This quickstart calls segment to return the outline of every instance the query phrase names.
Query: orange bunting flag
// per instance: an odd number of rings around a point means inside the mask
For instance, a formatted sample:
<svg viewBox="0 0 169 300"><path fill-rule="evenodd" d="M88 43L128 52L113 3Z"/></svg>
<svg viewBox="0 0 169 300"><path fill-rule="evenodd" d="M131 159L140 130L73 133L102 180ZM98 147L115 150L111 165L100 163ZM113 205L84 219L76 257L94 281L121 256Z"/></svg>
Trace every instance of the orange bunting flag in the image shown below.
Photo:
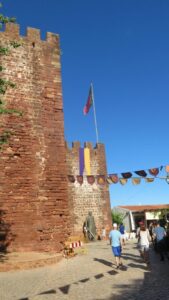
<svg viewBox="0 0 169 300"><path fill-rule="evenodd" d="M166 165L165 169L168 174L169 172L169 165Z"/></svg>
<svg viewBox="0 0 169 300"><path fill-rule="evenodd" d="M132 182L135 186L136 185L140 184L141 180L141 178L132 178Z"/></svg>
<svg viewBox="0 0 169 300"><path fill-rule="evenodd" d="M145 178L145 181L148 183L150 183L154 181L154 178Z"/></svg>

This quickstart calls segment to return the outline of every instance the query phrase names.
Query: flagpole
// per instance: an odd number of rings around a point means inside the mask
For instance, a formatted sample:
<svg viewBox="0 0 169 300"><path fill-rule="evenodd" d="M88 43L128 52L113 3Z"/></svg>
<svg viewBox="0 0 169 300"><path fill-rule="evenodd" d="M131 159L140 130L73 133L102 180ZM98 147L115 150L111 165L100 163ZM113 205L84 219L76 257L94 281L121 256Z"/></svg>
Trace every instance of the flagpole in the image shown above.
<svg viewBox="0 0 169 300"><path fill-rule="evenodd" d="M95 103L94 98L93 85L91 81L91 89L92 93L93 105L94 118L95 128L96 134L96 138L97 144L99 142L98 135L98 130L97 123L96 114Z"/></svg>

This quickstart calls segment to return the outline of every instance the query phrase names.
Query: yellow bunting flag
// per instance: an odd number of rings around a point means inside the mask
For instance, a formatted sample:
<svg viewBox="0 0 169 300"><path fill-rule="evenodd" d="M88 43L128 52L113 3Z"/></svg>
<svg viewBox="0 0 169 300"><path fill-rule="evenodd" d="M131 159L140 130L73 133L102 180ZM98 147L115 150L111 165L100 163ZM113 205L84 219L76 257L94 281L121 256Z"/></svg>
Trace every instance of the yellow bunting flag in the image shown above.
<svg viewBox="0 0 169 300"><path fill-rule="evenodd" d="M119 181L122 185L125 185L127 183L127 179L123 178L120 178Z"/></svg>
<svg viewBox="0 0 169 300"><path fill-rule="evenodd" d="M101 185L105 184L105 176L103 175L98 175L97 178L97 182L100 186Z"/></svg>
<svg viewBox="0 0 169 300"><path fill-rule="evenodd" d="M90 159L90 149L86 147L85 149L84 147L84 157L85 167L86 173L87 175L91 175Z"/></svg>
<svg viewBox="0 0 169 300"><path fill-rule="evenodd" d="M108 176L106 179L106 180L108 184L112 184L113 183L112 179Z"/></svg>

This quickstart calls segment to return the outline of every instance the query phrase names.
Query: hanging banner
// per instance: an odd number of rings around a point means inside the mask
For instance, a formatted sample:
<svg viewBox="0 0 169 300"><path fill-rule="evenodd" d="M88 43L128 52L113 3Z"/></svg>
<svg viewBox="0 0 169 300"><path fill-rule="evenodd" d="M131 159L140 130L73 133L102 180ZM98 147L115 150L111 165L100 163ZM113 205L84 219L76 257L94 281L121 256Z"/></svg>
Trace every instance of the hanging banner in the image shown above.
<svg viewBox="0 0 169 300"><path fill-rule="evenodd" d="M82 175L83 175L84 169L84 148L79 148L79 174Z"/></svg>
<svg viewBox="0 0 169 300"><path fill-rule="evenodd" d="M86 147L85 149L84 147L84 157L85 167L86 173L87 175L91 175L90 159L90 149Z"/></svg>

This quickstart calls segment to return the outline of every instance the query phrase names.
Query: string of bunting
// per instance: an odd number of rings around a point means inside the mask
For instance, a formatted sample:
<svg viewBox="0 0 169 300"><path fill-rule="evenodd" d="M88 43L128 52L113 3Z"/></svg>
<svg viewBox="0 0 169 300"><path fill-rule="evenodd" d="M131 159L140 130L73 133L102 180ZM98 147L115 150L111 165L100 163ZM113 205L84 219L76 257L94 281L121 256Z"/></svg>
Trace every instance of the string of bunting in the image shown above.
<svg viewBox="0 0 169 300"><path fill-rule="evenodd" d="M132 182L134 186L140 184L142 179L146 180L144 181L148 183L149 183L153 182L155 178L161 178L157 176L164 168L167 173L169 173L169 165L165 165L167 166L162 166L154 168L143 170L134 171L121 173L119 174L115 173L106 175L86 175L86 177L88 184L92 185L95 183L102 186L105 184L114 184L121 183L119 184L124 185L128 182L129 178ZM84 175L68 175L68 178L69 182L73 183L78 182L81 186L84 182ZM154 177L146 177L150 175ZM137 176L134 175L136 174Z"/></svg>

